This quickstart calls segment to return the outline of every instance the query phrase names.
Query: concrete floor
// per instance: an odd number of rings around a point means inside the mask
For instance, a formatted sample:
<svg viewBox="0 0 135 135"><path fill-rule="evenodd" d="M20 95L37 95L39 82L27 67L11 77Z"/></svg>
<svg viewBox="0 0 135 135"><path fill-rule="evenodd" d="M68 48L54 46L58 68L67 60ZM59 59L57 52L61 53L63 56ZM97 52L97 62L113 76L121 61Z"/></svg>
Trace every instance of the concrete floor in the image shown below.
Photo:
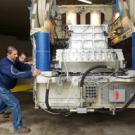
<svg viewBox="0 0 135 135"><path fill-rule="evenodd" d="M29 93L21 93L17 94L17 96L20 100L22 108L22 112L24 125L30 127L32 131L29 135L135 135L135 110L129 110L116 116L111 116L103 114L92 113L84 115L80 115L74 114L70 116L66 117L60 116L62 117L57 116L53 116L41 110L36 110L34 109L34 105L32 101L32 93L28 92ZM11 126L11 122L2 122L1 120L0 125L0 135L13 135Z"/></svg>

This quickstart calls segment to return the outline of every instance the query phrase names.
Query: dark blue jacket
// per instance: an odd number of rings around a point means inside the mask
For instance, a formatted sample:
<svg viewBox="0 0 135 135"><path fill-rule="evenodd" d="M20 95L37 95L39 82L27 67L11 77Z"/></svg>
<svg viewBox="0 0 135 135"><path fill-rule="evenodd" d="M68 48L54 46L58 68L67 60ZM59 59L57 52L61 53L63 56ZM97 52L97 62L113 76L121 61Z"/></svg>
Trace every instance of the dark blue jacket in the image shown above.
<svg viewBox="0 0 135 135"><path fill-rule="evenodd" d="M31 67L29 65L21 63L22 62L16 61L14 62L10 61L7 57L0 60L0 87L2 87L7 89L11 89L16 85L18 77L19 78L31 78L32 76L32 72L30 71Z"/></svg>

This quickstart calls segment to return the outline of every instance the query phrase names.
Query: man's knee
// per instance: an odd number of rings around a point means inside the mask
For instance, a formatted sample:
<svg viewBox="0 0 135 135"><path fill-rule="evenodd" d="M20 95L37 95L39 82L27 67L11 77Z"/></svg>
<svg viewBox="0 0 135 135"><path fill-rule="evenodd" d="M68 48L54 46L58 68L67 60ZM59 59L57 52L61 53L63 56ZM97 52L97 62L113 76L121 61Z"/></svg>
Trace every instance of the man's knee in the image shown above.
<svg viewBox="0 0 135 135"><path fill-rule="evenodd" d="M19 108L20 106L20 104L18 100L16 100L12 103L12 107L15 108Z"/></svg>

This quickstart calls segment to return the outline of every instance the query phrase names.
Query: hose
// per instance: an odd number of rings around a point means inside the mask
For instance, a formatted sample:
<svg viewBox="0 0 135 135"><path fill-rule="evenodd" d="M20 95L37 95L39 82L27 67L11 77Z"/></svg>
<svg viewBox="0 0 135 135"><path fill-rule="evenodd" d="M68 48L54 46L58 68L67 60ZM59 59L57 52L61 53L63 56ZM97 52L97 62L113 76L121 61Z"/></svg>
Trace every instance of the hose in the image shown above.
<svg viewBox="0 0 135 135"><path fill-rule="evenodd" d="M91 71L96 69L101 68L107 69L109 67L105 65L98 65L93 67L92 67L87 70L82 76L80 83L80 87L83 87L84 83L84 81L86 77Z"/></svg>
<svg viewBox="0 0 135 135"><path fill-rule="evenodd" d="M101 68L109 69L109 67L105 65L97 65L99 66L95 66L93 67L88 69L83 75L80 82L80 87L83 87L84 83L84 81L86 77L91 71L96 69ZM121 109L116 109L115 112L116 113L122 112L123 111L132 103L135 98L135 92L133 95ZM103 113L108 114L113 114L113 112L107 109L96 109L95 112ZM122 78L125 79L127 78Z"/></svg>
<svg viewBox="0 0 135 135"><path fill-rule="evenodd" d="M45 102L46 106L48 111L54 114L59 115L68 115L70 112L70 110L66 109L52 109L49 104L49 89L46 89Z"/></svg>
<svg viewBox="0 0 135 135"><path fill-rule="evenodd" d="M125 108L126 110L128 106L134 101L135 97L135 92L133 95L127 102L123 107L123 108L116 110L116 114L117 112L121 112L125 110Z"/></svg>
<svg viewBox="0 0 135 135"><path fill-rule="evenodd" d="M118 109L115 110L115 114L120 113L118 112L122 112L127 109L128 106L134 101L135 97L135 92L133 95L122 108ZM101 113L108 114L112 115L113 113L113 112L106 109L96 109L95 112Z"/></svg>
<svg viewBox="0 0 135 135"><path fill-rule="evenodd" d="M134 79L135 77L135 76L129 77L121 77L117 76L116 78L123 79Z"/></svg>
<svg viewBox="0 0 135 135"><path fill-rule="evenodd" d="M68 109L52 109L49 104L49 89L46 89L45 102L46 106L48 111L54 114L69 114L70 112L70 110ZM110 69L108 66L104 65L97 65L99 66L95 66L93 67L88 69L82 76L80 83L80 87L83 87L84 83L84 81L87 75L92 71L96 69L102 68L106 69ZM116 109L115 112L116 113L122 112L123 111L132 103L135 98L135 92L133 95L121 109ZM107 114L111 114L112 116L113 112L112 111L105 109L96 109L95 112L103 113Z"/></svg>

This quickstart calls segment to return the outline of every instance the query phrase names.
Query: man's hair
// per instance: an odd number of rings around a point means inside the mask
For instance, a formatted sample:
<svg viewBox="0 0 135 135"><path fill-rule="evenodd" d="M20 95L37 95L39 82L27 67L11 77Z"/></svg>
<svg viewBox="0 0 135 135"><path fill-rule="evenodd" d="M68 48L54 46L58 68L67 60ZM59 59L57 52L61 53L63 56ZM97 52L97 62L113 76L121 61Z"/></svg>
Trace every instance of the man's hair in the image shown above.
<svg viewBox="0 0 135 135"><path fill-rule="evenodd" d="M29 55L25 52L21 52L20 54L19 52L19 56L24 55L27 57Z"/></svg>
<svg viewBox="0 0 135 135"><path fill-rule="evenodd" d="M13 51L17 51L17 49L13 46L8 46L7 50L7 54L11 54Z"/></svg>

